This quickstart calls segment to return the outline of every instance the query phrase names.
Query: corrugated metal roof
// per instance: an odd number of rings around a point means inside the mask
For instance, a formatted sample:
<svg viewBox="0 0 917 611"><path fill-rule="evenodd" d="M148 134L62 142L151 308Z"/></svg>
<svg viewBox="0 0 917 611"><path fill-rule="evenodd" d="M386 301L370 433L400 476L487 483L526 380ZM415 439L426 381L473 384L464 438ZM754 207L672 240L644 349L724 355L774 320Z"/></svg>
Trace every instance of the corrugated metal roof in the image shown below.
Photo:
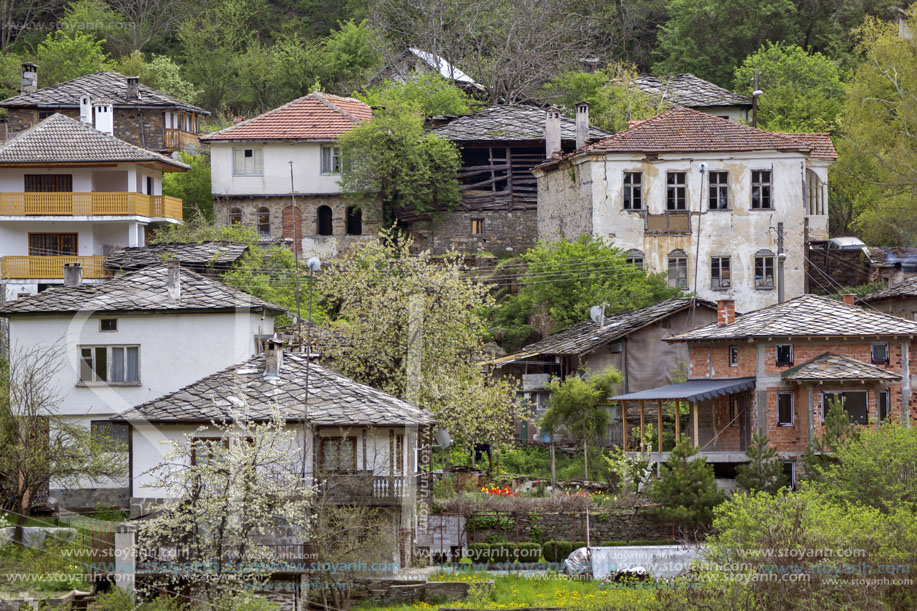
<svg viewBox="0 0 917 611"><path fill-rule="evenodd" d="M744 377L742 378L710 379L694 379L684 382L611 397L608 399L615 401L664 400L671 400L680 399L695 402L755 388L756 377Z"/></svg>

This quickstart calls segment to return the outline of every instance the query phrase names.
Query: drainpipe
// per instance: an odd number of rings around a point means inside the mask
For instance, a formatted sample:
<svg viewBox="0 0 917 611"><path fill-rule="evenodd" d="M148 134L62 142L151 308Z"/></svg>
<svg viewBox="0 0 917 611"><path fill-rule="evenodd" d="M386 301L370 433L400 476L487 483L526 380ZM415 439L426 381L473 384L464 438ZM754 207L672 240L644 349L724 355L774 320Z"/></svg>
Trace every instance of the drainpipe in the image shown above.
<svg viewBox="0 0 917 611"><path fill-rule="evenodd" d="M785 301L784 278L784 271L786 255L784 251L784 240L783 223L778 221L777 234L778 249L777 258L778 303L782 303Z"/></svg>

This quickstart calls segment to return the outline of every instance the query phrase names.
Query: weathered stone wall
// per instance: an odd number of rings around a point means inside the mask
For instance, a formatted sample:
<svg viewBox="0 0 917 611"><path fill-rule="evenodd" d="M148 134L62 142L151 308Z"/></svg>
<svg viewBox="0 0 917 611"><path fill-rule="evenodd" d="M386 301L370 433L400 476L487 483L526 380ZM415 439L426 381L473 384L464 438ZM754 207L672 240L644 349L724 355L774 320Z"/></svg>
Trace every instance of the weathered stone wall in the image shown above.
<svg viewBox="0 0 917 611"><path fill-rule="evenodd" d="M592 181L588 171L589 165L575 165L566 161L560 169L543 174L536 172L538 193L537 236L548 240L575 239L581 235L593 233Z"/></svg>
<svg viewBox="0 0 917 611"><path fill-rule="evenodd" d="M415 246L419 249L429 249L439 254L452 249L467 253L486 251L498 256L502 253L520 253L534 246L537 239L537 227L538 217L536 209L522 210L472 211L456 211L440 214L436 220L413 222L408 227L408 232L415 238ZM479 234L472 234L472 221L475 219L483 220L483 232Z"/></svg>
<svg viewBox="0 0 917 611"><path fill-rule="evenodd" d="M523 542L532 541L533 532L540 541L557 540L584 541L586 529L586 514L523 514L512 518L512 527L507 531L488 529L471 529L471 522L469 518L468 542L485 542L490 534L501 534L507 542ZM596 544L601 541L656 540L673 540L674 534L672 525L659 522L647 512L639 511L597 511L590 514L589 522L590 542Z"/></svg>
<svg viewBox="0 0 917 611"><path fill-rule="evenodd" d="M114 136L125 141L148 150L161 151L165 149L164 136L164 112L160 110L115 109L114 118ZM39 122L39 110L35 108L18 108L9 110L9 133L11 137L29 128ZM75 120L81 119L79 109L71 108L63 108L56 111Z"/></svg>
<svg viewBox="0 0 917 611"><path fill-rule="evenodd" d="M809 248L806 269L809 293L822 295L836 292L838 286L847 287L854 287L874 281L876 274L875 270L865 253L860 250L830 250L822 248Z"/></svg>
<svg viewBox="0 0 917 611"><path fill-rule="evenodd" d="M81 510L111 507L122 509L129 508L130 490L127 486L119 488L97 488L75 489L50 489L48 498L53 498L60 509Z"/></svg>
<svg viewBox="0 0 917 611"><path fill-rule="evenodd" d="M917 297L909 297L905 298L892 298L869 302L871 306L883 312L909 320L917 320Z"/></svg>

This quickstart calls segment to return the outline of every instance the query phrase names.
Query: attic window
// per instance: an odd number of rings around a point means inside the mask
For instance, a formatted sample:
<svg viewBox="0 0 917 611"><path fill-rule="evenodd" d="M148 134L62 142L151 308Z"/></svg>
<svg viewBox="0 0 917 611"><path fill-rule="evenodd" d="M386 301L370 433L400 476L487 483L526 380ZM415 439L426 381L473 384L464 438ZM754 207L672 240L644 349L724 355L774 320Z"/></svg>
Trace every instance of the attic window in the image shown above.
<svg viewBox="0 0 917 611"><path fill-rule="evenodd" d="M117 325L117 319L100 319L100 331L105 332L113 332L118 330Z"/></svg>

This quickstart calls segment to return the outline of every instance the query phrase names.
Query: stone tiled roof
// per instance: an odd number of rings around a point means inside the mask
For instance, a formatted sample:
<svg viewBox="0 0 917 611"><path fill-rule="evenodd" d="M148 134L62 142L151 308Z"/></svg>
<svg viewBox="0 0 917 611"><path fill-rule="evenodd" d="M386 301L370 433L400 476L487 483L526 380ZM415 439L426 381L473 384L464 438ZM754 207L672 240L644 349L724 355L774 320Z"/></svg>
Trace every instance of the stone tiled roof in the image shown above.
<svg viewBox="0 0 917 611"><path fill-rule="evenodd" d="M604 327L590 320L550 335L539 341L524 347L516 354L501 358L499 362L508 362L540 354L573 355L580 355L590 352L596 348L618 340L644 327L691 307L692 299L670 299L650 306L619 314L606 316ZM698 300L696 306L715 310L716 306L709 301Z"/></svg>
<svg viewBox="0 0 917 611"><path fill-rule="evenodd" d="M0 165L17 164L76 163L153 162L185 170L190 166L171 158L128 143L61 114L56 113L0 145Z"/></svg>
<svg viewBox="0 0 917 611"><path fill-rule="evenodd" d="M896 246L874 247L866 247L869 258L874 265L883 266L894 266L899 265L903 267L913 267L917 266L917 248L904 246Z"/></svg>
<svg viewBox="0 0 917 611"><path fill-rule="evenodd" d="M901 379L900 375L866 363L844 356L828 353L824 353L804 363L783 372L781 376L784 380L797 381L828 381L851 380L883 380L892 381Z"/></svg>
<svg viewBox="0 0 917 611"><path fill-rule="evenodd" d="M905 298L912 298L917 297L917 276L905 280L898 285L875 292L864 297L860 301L867 303L888 299Z"/></svg>
<svg viewBox="0 0 917 611"><path fill-rule="evenodd" d="M872 336L917 336L917 323L869 309L847 305L838 300L807 294L788 301L739 316L734 322L723 326L713 323L667 339L667 341L703 341L760 338L810 337L816 338L849 336L853 337Z"/></svg>
<svg viewBox="0 0 917 611"><path fill-rule="evenodd" d="M704 107L727 106L737 106L752 107L752 99L725 89L688 73L661 78L649 75L639 77L633 82L636 87L648 94L673 104L695 108Z"/></svg>
<svg viewBox="0 0 917 611"><path fill-rule="evenodd" d="M495 105L483 110L467 115L457 117L446 124L432 129L433 133L453 141L545 141L546 110L528 105L515 105ZM561 139L568 141L576 141L575 120L561 116ZM599 140L610 133L591 126L589 136L591 141Z"/></svg>
<svg viewBox="0 0 917 611"><path fill-rule="evenodd" d="M314 92L265 113L214 133L201 137L204 142L235 141L309 140L329 141L333 140L351 129L361 121L371 118L373 112L369 106L353 98L346 98L318 92Z"/></svg>
<svg viewBox="0 0 917 611"><path fill-rule="evenodd" d="M131 271L152 266L162 265L166 260L177 260L182 267L194 269L195 271L216 270L226 270L239 260L248 249L247 244L222 241L210 241L201 243L164 243L140 247L128 247L114 253L105 258L105 268L112 271Z"/></svg>
<svg viewBox="0 0 917 611"><path fill-rule="evenodd" d="M0 102L0 107L66 107L79 108L81 95L89 94L92 100L111 100L115 108L146 107L161 107L166 110L171 108L209 115L208 111L141 84L139 86L139 99L131 99L127 97L127 77L114 72L101 71L77 78L73 80L42 88L32 93L23 93Z"/></svg>
<svg viewBox="0 0 917 611"><path fill-rule="evenodd" d="M685 107L678 106L622 131L612 135L586 147L586 151L595 153L612 152L734 152L771 150L810 153L814 147L803 135L774 133L755 128Z"/></svg>
<svg viewBox="0 0 917 611"><path fill-rule="evenodd" d="M186 269L180 269L180 296L174 299L169 296L167 288L168 270L166 264L131 272L102 283L75 287L58 286L29 297L17 299L0 308L0 316L58 313L71 313L157 311L163 312L200 311L265 310L283 313L283 308L261 300L249 294Z"/></svg>
<svg viewBox="0 0 917 611"><path fill-rule="evenodd" d="M259 355L239 365L232 366L167 395L140 405L122 415L120 419L159 422L197 422L222 421L241 415L254 419L270 419L273 409L278 408L288 421L302 421L304 399L306 391L306 359L302 354L284 353L279 375L274 379L264 377L264 355ZM384 426L428 425L435 422L431 414L402 400L313 363L310 367L308 390L308 422L323 426L377 425Z"/></svg>

